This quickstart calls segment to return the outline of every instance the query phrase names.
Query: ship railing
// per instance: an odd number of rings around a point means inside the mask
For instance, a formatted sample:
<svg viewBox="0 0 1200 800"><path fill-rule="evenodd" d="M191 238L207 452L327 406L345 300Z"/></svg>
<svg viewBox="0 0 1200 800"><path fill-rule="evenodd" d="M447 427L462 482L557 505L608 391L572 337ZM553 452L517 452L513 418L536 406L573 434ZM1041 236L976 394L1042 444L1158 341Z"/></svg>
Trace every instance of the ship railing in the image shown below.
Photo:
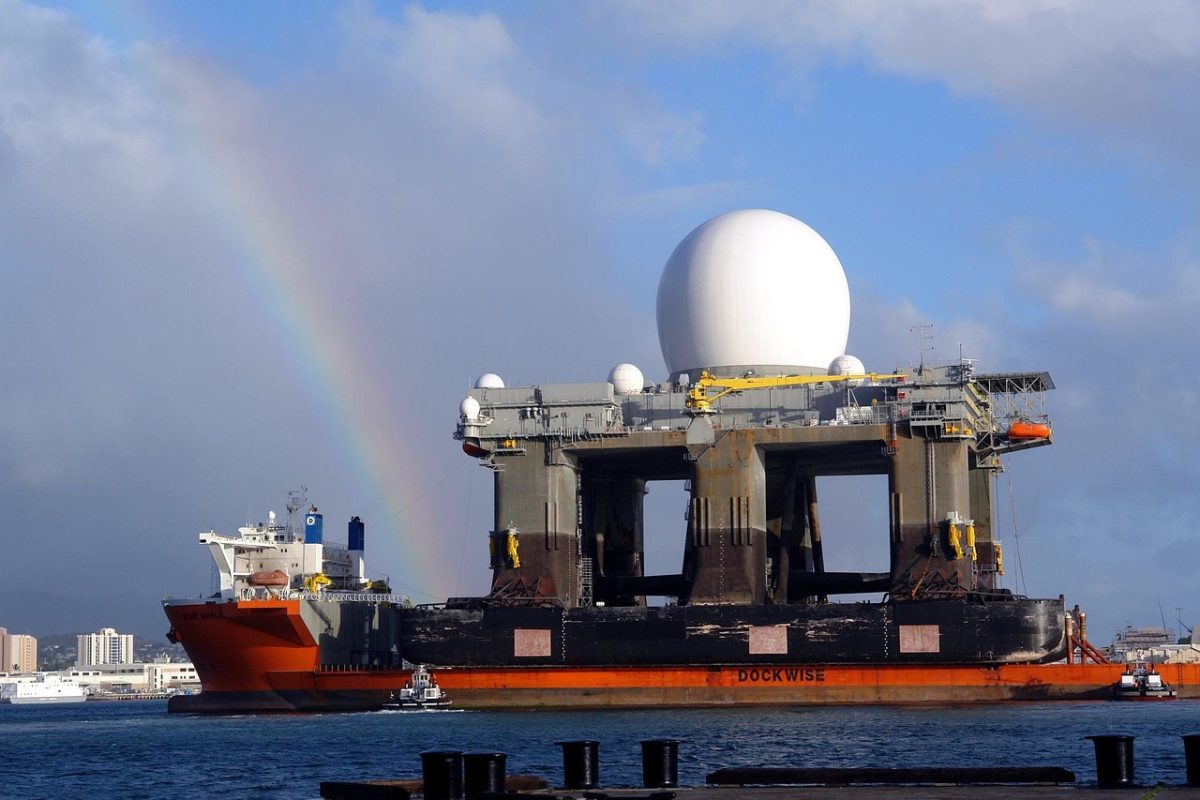
<svg viewBox="0 0 1200 800"><path fill-rule="evenodd" d="M401 664L322 664L317 666L317 671L322 672L361 672L384 671L393 671L407 669Z"/></svg>
<svg viewBox="0 0 1200 800"><path fill-rule="evenodd" d="M385 594L370 592L353 592L335 591L313 592L302 591L290 593L289 597L308 600L334 600L342 602L365 602L381 604L385 603L406 606L411 604L411 600L406 595Z"/></svg>

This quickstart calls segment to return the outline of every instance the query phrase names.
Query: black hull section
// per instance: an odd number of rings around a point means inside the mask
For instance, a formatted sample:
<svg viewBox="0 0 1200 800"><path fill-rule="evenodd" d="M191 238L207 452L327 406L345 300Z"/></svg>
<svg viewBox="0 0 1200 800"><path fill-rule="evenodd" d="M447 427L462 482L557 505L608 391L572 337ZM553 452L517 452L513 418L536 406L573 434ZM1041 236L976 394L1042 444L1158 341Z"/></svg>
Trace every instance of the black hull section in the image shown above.
<svg viewBox="0 0 1200 800"><path fill-rule="evenodd" d="M410 662L439 666L520 666L527 665L614 666L755 664L973 664L1039 663L1065 659L1067 647L1063 601L1010 599L998 601L932 600L900 603L769 606L704 605L614 608L495 607L480 609L413 608L396 610L401 655Z"/></svg>

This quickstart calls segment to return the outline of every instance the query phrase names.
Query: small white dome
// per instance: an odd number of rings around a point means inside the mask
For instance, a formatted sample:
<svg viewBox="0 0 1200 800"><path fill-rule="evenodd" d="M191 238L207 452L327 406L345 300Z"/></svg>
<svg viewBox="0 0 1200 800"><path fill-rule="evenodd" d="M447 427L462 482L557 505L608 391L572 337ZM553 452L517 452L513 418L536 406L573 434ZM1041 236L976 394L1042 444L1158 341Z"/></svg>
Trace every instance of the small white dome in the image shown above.
<svg viewBox="0 0 1200 800"><path fill-rule="evenodd" d="M661 349L670 374L716 367L774 367L822 370L847 346L850 312L849 291L844 271L835 253L820 235L796 218L775 211L756 209L731 212L711 219L692 231L672 253L663 271L657 292L657 322Z"/></svg>
<svg viewBox="0 0 1200 800"><path fill-rule="evenodd" d="M828 370L828 374L836 376L854 374L865 374L866 371L863 362L855 356L847 354L843 354L834 359L830 364Z"/></svg>
<svg viewBox="0 0 1200 800"><path fill-rule="evenodd" d="M481 375L475 380L475 388L479 388L498 389L505 388L505 384L502 378L498 375L494 373L489 372Z"/></svg>
<svg viewBox="0 0 1200 800"><path fill-rule="evenodd" d="M862 361L854 355L844 354L835 358L829 365L828 372L829 376L837 376L857 374L865 374L866 370ZM848 382L853 386L860 386L864 381L864 379L858 379Z"/></svg>
<svg viewBox="0 0 1200 800"><path fill-rule="evenodd" d="M645 383L643 374L639 368L634 365L626 363L622 363L615 366L608 375L608 382L612 384L616 394L636 394L643 390Z"/></svg>
<svg viewBox="0 0 1200 800"><path fill-rule="evenodd" d="M480 411L480 404L475 398L468 396L461 401L459 409L461 417L471 420L477 419Z"/></svg>

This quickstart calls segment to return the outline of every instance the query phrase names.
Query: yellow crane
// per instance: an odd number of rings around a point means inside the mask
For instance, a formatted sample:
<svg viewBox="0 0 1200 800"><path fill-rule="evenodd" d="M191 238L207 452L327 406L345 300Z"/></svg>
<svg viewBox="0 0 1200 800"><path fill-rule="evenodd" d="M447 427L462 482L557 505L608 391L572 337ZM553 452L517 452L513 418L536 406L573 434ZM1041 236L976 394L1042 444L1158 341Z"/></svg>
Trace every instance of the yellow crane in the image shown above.
<svg viewBox="0 0 1200 800"><path fill-rule="evenodd" d="M716 377L704 370L699 378L687 391L686 408L693 414L713 413L712 403L727 395L753 389L784 387L825 383L845 382L859 380L869 380L873 382L890 381L898 381L906 378L907 374L879 374L875 373L836 375L786 375L767 377ZM710 389L720 389L714 394L709 394Z"/></svg>
<svg viewBox="0 0 1200 800"><path fill-rule="evenodd" d="M316 594L326 587L332 584L332 580L323 573L316 573L304 579L304 586L307 591Z"/></svg>

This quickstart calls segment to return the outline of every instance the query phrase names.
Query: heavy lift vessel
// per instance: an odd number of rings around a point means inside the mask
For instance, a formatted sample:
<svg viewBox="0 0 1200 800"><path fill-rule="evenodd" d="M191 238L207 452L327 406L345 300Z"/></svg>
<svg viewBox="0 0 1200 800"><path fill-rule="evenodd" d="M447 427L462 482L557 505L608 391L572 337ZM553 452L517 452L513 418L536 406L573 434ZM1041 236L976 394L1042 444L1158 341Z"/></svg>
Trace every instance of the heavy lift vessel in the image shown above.
<svg viewBox="0 0 1200 800"><path fill-rule="evenodd" d="M993 526L994 481L1003 456L1052 443L1043 398L1054 385L1046 372L978 374L970 360L873 375L844 351L849 321L848 289L840 265L826 243L803 223L775 212L750 210L711 219L686 238L669 260L658 291L660 339L670 378L654 386L632 365L616 366L606 382L513 387L485 374L461 403L455 438L494 475L494 526L489 534L492 576L488 593L415 608L365 581L362 522L351 522L349 548L326 543L314 508L301 532L293 502L288 524L244 528L238 538L203 533L221 573L221 591L208 599L165 602L173 633L192 658L205 691L172 700L171 710L361 709L378 707L406 682L413 664L428 666L459 707L931 702L1107 697L1120 666L1074 663L1076 647L1095 655L1071 629L1063 600L1018 597L1000 585L1004 556ZM885 475L888 522L876 541L890 553L886 573L827 571L823 543L847 532L821 529L817 479L850 475ZM643 499L655 481L686 481L689 497L684 531L645 531ZM648 535L681 536L683 555L678 573L647 575L644 544ZM1168 678L1184 697L1200 691L1200 668L1181 666Z"/></svg>
<svg viewBox="0 0 1200 800"><path fill-rule="evenodd" d="M222 592L202 601L166 601L173 632L195 662L205 692L172 700L173 711L328 710L375 708L404 684L412 664L429 664L460 707L963 701L1104 697L1121 668L1064 663L1070 642L1062 600L1027 599L999 588L1003 551L992 530L992 487L1000 455L1051 443L1046 418L1022 429L1052 383L1047 373L979 375L965 362L899 374L722 379L702 374L693 385L622 394L606 383L471 390L456 431L464 449L494 471L496 528L491 534L493 579L488 595L417 608L365 581L362 521L350 523L350 550L323 540L320 514L310 508L304 526L274 523L243 529L237 538L201 533L222 572ZM825 571L816 478L859 474L886 474L891 569L884 574ZM690 501L681 571L670 575L644 575L642 503L648 481L689 480ZM830 595L884 595L883 602L829 602ZM1185 694L1193 680L1171 676Z"/></svg>

